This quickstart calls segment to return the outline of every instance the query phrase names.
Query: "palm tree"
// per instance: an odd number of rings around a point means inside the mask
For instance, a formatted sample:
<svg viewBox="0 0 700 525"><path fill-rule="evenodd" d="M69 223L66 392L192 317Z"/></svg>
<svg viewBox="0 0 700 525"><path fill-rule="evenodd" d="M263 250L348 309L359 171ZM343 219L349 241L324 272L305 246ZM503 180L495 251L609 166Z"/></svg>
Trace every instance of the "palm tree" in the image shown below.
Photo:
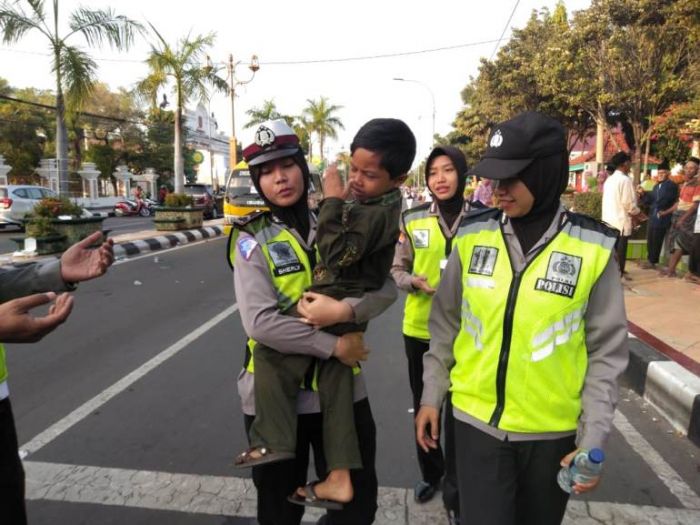
<svg viewBox="0 0 700 525"><path fill-rule="evenodd" d="M118 50L127 49L133 42L135 34L141 32L142 27L139 23L124 16L116 15L111 8L97 9L78 8L69 15L69 32L59 35L59 0L53 0L53 17L46 13L44 0L25 0L25 2L4 0L0 4L0 31L3 43L8 44L16 43L27 33L32 31L41 33L48 40L52 56L51 61L56 83L56 153L59 175L59 193L68 193L68 146L65 119L66 109L77 110L90 94L93 88L97 64L86 52L76 46L68 44L68 40L77 33L82 34L89 46L102 45L105 41ZM27 4L27 9L23 8L23 3Z"/></svg>
<svg viewBox="0 0 700 525"><path fill-rule="evenodd" d="M343 106L333 105L329 105L327 97L321 96L318 101L310 99L307 99L308 106L303 110L303 114L309 119L310 130L317 134L319 145L321 162L323 162L324 148L325 138L337 138L337 133L338 129L344 129L344 125L338 117L334 115Z"/></svg>
<svg viewBox="0 0 700 525"><path fill-rule="evenodd" d="M255 107L246 111L246 113L250 118L244 127L245 130L253 127L266 121L280 118L284 118L279 112L273 99L269 99L264 101L261 107Z"/></svg>
<svg viewBox="0 0 700 525"><path fill-rule="evenodd" d="M151 44L151 50L146 62L150 69L150 74L137 85L138 92L149 96L154 107L157 103L158 90L171 83L176 98L174 148L174 191L180 194L184 188L183 127L182 118L183 110L190 99L195 98L205 100L208 96L207 85L212 86L214 90L227 93L229 88L225 79L217 75L217 71L210 65L203 65L206 57L205 50L213 45L215 38L214 33L192 37L188 36L179 40L174 47L167 43L153 25L149 24L157 38L157 45Z"/></svg>

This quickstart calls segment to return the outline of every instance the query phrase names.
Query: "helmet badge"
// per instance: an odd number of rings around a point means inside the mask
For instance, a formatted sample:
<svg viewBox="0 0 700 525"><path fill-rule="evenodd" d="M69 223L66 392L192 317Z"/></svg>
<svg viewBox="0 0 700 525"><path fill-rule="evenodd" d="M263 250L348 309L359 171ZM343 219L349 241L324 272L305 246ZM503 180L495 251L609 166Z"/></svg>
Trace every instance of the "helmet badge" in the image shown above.
<svg viewBox="0 0 700 525"><path fill-rule="evenodd" d="M501 146L503 142L503 137L500 130L497 130L492 137L489 144L492 148L497 148Z"/></svg>
<svg viewBox="0 0 700 525"><path fill-rule="evenodd" d="M273 144L275 140L276 136L272 130L265 126L260 126L256 132L255 137L255 143L262 148L264 148Z"/></svg>

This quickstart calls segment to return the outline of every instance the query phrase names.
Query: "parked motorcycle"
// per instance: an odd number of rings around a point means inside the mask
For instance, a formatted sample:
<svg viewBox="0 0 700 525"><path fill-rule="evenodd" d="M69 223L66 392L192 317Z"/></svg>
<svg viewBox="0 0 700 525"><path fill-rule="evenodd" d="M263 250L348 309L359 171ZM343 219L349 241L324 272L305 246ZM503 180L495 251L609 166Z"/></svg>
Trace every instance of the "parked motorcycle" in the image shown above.
<svg viewBox="0 0 700 525"><path fill-rule="evenodd" d="M130 216L139 215L143 217L147 217L154 213L154 208L159 204L151 199L146 198L139 201L136 200L126 199L119 201L115 204L114 210L115 216Z"/></svg>

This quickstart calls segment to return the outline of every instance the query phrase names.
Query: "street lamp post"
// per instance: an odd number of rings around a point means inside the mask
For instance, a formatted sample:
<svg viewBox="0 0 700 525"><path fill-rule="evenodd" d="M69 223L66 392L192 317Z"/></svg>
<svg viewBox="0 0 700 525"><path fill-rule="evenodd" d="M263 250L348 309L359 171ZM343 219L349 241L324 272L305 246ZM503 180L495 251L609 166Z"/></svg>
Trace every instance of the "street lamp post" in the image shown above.
<svg viewBox="0 0 700 525"><path fill-rule="evenodd" d="M431 97L432 105L432 127L431 144L435 143L434 142L435 132L435 126L436 110L435 99L434 94L431 88L426 84L418 80L395 77L393 80L403 82L410 82L418 84L424 87L429 93Z"/></svg>
<svg viewBox="0 0 700 525"><path fill-rule="evenodd" d="M227 67L230 93L231 111L231 117L232 133L230 147L230 168L232 171L237 163L237 147L236 140L235 117L235 108L234 104L236 87L251 82L260 68L257 55L252 55L250 63L248 67L252 72L251 77L244 81L237 80L235 76L235 69L242 61L234 62L233 54L230 54Z"/></svg>

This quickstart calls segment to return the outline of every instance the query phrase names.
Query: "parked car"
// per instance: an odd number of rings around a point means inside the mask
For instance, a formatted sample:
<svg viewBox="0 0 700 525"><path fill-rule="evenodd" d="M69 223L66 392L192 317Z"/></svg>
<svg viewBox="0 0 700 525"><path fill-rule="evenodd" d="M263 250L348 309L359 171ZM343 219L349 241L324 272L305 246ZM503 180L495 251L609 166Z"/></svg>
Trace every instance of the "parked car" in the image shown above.
<svg viewBox="0 0 700 525"><path fill-rule="evenodd" d="M216 206L214 197L211 192L207 184L185 184L184 189L184 193L192 196L194 201L194 206L204 208L203 217L206 219L214 219L218 218L218 211Z"/></svg>
<svg viewBox="0 0 700 525"><path fill-rule="evenodd" d="M27 214L31 213L35 205L42 199L48 197L59 197L55 192L47 188L29 185L8 185L6 186L0 186L0 228L4 228L8 225L13 225L23 227L23 221Z"/></svg>

